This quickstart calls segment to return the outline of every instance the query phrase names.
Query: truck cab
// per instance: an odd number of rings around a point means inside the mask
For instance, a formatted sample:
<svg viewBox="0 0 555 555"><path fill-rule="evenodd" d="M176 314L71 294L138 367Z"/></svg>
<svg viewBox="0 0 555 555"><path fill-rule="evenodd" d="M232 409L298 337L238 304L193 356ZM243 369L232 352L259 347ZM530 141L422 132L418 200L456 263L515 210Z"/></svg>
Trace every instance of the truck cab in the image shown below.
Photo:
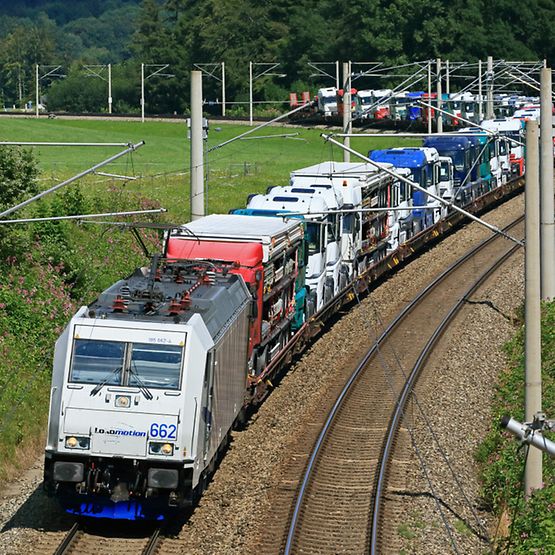
<svg viewBox="0 0 555 555"><path fill-rule="evenodd" d="M337 102L337 89L333 87L319 89L317 94L318 104L318 111L326 118L332 117L337 115L338 111Z"/></svg>
<svg viewBox="0 0 555 555"><path fill-rule="evenodd" d="M396 211L386 211L392 202L406 203L405 186L371 164L327 161L291 172L292 183L300 183L304 180L312 180L325 181L334 187L342 196L344 213L341 219L341 251L340 290L347 277L351 278L363 269L380 259L393 248L391 231L394 230L394 243L398 246L398 219L402 214ZM368 208L377 208L383 206L384 210L375 212L362 210Z"/></svg>
<svg viewBox="0 0 555 555"><path fill-rule="evenodd" d="M340 289L340 284L345 280L341 280L341 232L343 213L328 213L325 229L326 239L326 267L325 298L326 302L331 298L329 292L334 297ZM298 195L323 198L329 212L341 210L344 206L342 192L333 186L328 178L316 178L304 176L291 177L291 186L283 187L281 192L285 194Z"/></svg>
<svg viewBox="0 0 555 555"><path fill-rule="evenodd" d="M358 90L354 98L355 104L354 115L359 119L369 119L371 115L368 109L373 103L373 98L372 96L373 90Z"/></svg>
<svg viewBox="0 0 555 555"><path fill-rule="evenodd" d="M396 168L407 168L410 172L410 179L423 188L437 195L440 195L440 179L441 167L438 151L434 148L422 148L413 147L409 148L396 148L371 151L369 155L370 159L377 162L384 162L392 164ZM414 189L411 193L413 206L418 207L412 209L410 219L404 225L410 225L410 233L415 234L432 225L441 218L444 210L438 201L430 197L422 191Z"/></svg>
<svg viewBox="0 0 555 555"><path fill-rule="evenodd" d="M305 281L307 292L307 313L309 317L319 310L332 295L333 289L326 287L326 261L328 241L330 237L328 231L329 219L327 214L329 207L321 196L292 194L285 192L284 187L273 187L267 194L254 195L249 199L247 210L263 211L277 217L285 213L297 215L302 215L305 228L305 241L308 252L308 258L305 270Z"/></svg>
<svg viewBox="0 0 555 555"><path fill-rule="evenodd" d="M473 165L476 161L473 172L477 170L476 180L477 186L473 196L479 196L491 190L494 185L494 177L492 173L491 165L492 157L495 157L495 140L487 136L485 132L479 128L469 127L460 129L461 133L471 133L467 136L473 147Z"/></svg>
<svg viewBox="0 0 555 555"><path fill-rule="evenodd" d="M258 377L284 346L290 334L295 328L297 294L296 285L298 273L302 267L304 231L302 221L297 218L287 220L238 214L228 215L213 214L187 224L181 233L177 230L171 234L166 242L167 257L178 259L218 260L227 266L227 272L240 274L249 288L255 305L250 323L249 366L251 374Z"/></svg>
<svg viewBox="0 0 555 555"><path fill-rule="evenodd" d="M499 142L499 158L503 183L513 174L522 175L524 167L524 147L513 141L523 142L523 124L521 120L510 118L497 118L492 120L484 120L481 124L482 127L498 134Z"/></svg>
<svg viewBox="0 0 555 555"><path fill-rule="evenodd" d="M454 200L459 204L464 205L472 199L472 192L477 174L477 169L474 173L474 178L473 180L471 169L473 161L473 146L470 140L465 136L458 136L432 136L425 139L423 144L427 147L435 148L443 159L441 163L441 181L440 190L444 199L449 200ZM444 185L447 172L452 172L452 180L447 181L447 185ZM448 158L451 162L450 164L445 158Z"/></svg>

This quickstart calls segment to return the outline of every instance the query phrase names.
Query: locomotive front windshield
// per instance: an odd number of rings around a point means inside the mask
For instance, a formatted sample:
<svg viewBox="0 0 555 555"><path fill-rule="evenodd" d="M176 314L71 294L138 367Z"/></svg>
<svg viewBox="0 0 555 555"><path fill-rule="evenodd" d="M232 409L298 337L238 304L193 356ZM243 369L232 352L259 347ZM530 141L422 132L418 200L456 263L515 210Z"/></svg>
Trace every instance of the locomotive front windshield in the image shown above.
<svg viewBox="0 0 555 555"><path fill-rule="evenodd" d="M96 384L105 380L105 384L116 385L121 383L124 360L125 348L125 343L109 341L96 341L76 339L74 346L71 377L70 381L80 383L87 383Z"/></svg>
<svg viewBox="0 0 555 555"><path fill-rule="evenodd" d="M136 343L131 345L131 366L132 372L129 378L129 385L140 386L141 382L147 386L154 387L174 389L178 390L182 357L182 347L170 345L156 345Z"/></svg>
<svg viewBox="0 0 555 555"><path fill-rule="evenodd" d="M183 354L183 346L160 344L133 343L99 340L75 339L69 381L73 383L117 385L139 387L145 386L154 388L173 389L179 389Z"/></svg>

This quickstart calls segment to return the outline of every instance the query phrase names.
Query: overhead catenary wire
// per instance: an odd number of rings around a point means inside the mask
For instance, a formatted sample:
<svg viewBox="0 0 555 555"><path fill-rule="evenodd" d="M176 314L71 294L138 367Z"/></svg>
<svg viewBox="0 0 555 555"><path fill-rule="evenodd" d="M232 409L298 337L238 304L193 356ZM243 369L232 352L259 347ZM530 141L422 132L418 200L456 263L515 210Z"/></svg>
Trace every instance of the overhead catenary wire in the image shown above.
<svg viewBox="0 0 555 555"><path fill-rule="evenodd" d="M212 147L207 150L207 154L211 152L218 149L255 132L256 131L283 119L288 117L293 114L311 107L315 104L312 100L294 109L271 120L263 123L239 135Z"/></svg>
<svg viewBox="0 0 555 555"><path fill-rule="evenodd" d="M79 142L51 142L29 141L0 141L0 146L29 146L44 147L48 146L57 147L129 147L133 144L129 142L113 143Z"/></svg>
<svg viewBox="0 0 555 555"><path fill-rule="evenodd" d="M94 173L98 169L134 151L144 145L145 141L141 141L138 143L129 145L126 149L89 168L66 180L18 204L7 209L0 213L0 218L4 217L59 189L68 185L76 181L89 174Z"/></svg>
<svg viewBox="0 0 555 555"><path fill-rule="evenodd" d="M75 220L85 220L91 218L95 218L119 216L144 215L147 214L158 214L168 212L164 207L159 209L155 209L131 211L105 213L87 214L73 215L32 218L27 218L7 220L0 220L0 225L3 224L30 223L52 221Z"/></svg>

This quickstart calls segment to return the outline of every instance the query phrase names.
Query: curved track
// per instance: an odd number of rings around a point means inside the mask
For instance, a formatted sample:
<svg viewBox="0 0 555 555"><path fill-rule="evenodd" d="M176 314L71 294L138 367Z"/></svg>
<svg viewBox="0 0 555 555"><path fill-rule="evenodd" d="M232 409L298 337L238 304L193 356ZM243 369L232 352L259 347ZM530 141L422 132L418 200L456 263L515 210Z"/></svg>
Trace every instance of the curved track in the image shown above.
<svg viewBox="0 0 555 555"><path fill-rule="evenodd" d="M439 276L414 299L383 332L369 349L349 379L333 407L310 455L291 515L291 520L282 548L285 553L363 553L369 550L376 554L387 533L387 527L382 527L382 497L390 471L388 457L395 443L408 444L407 432L398 432L407 401L431 349L464 303L466 298L518 248L494 235L470 251ZM506 228L516 227L518 234L523 235L522 216Z"/></svg>

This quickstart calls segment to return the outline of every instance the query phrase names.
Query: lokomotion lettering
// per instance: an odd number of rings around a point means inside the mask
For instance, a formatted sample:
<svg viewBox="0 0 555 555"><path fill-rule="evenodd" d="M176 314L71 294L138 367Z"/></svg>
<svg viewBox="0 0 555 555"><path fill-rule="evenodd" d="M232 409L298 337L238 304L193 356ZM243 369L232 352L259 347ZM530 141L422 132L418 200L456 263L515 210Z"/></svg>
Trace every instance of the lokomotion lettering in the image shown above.
<svg viewBox="0 0 555 555"><path fill-rule="evenodd" d="M140 431L131 430L113 429L109 429L107 430L100 428L95 427L95 433L102 434L121 436L145 437L147 436L146 432Z"/></svg>

